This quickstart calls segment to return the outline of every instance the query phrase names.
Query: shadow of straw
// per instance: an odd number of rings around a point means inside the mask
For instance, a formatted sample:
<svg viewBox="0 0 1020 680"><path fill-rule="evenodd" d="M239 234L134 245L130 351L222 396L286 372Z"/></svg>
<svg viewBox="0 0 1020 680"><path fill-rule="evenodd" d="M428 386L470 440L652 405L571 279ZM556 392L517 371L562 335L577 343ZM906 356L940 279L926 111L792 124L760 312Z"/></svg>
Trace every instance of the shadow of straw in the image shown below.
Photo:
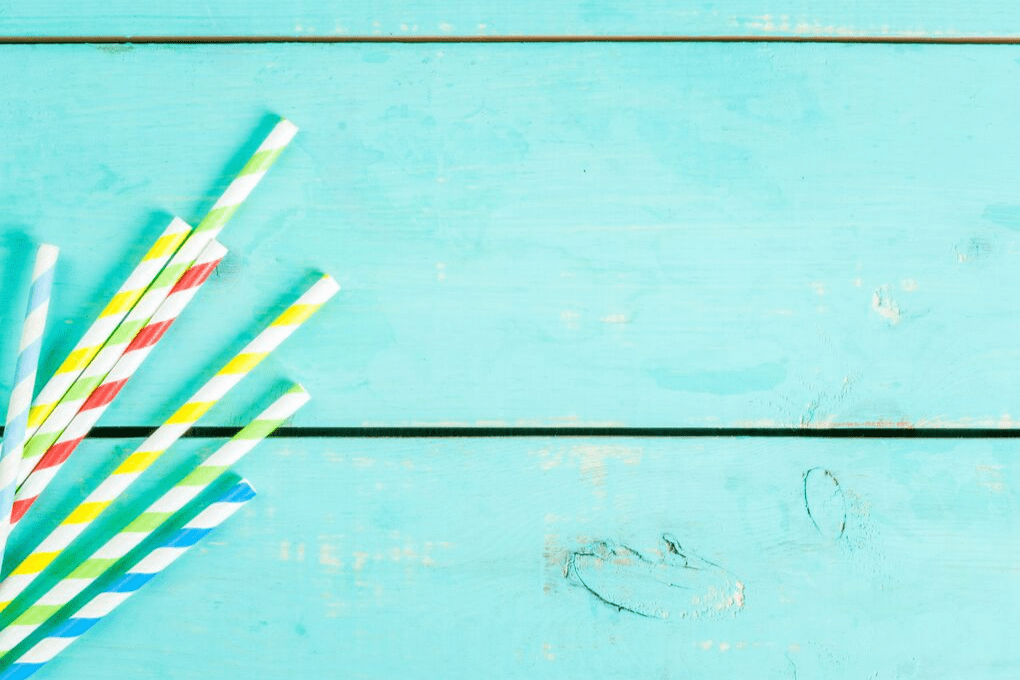
<svg viewBox="0 0 1020 680"><path fill-rule="evenodd" d="M5 319L3 334L0 337L0 383L4 389L3 406L7 403L7 392L11 387L14 368L13 364L16 354L25 308L36 243L27 235L25 227L13 226L0 236L0 250L5 251L3 259L3 273L0 277L0 300L4 306L0 319Z"/></svg>
<svg viewBox="0 0 1020 680"><path fill-rule="evenodd" d="M273 128L281 119L281 115L267 111L256 126L248 142L240 146L228 160L224 167L224 171L217 182L208 188L203 198L202 203L198 205L199 210L191 216L190 224L197 226L199 222L213 206L223 192L244 166Z"/></svg>

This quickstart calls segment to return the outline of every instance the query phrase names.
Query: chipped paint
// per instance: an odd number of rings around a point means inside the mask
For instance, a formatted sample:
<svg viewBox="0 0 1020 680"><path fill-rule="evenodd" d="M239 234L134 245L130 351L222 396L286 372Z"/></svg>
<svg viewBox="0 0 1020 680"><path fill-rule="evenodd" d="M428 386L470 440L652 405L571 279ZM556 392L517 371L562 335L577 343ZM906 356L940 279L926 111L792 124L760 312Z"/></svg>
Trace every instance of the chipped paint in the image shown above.
<svg viewBox="0 0 1020 680"><path fill-rule="evenodd" d="M675 620L714 615L744 607L744 585L726 570L682 547L673 535L662 534L664 548L659 561L652 561L631 548L608 541L599 541L570 555L568 571L594 596L608 605L646 617L667 620Z"/></svg>
<svg viewBox="0 0 1020 680"><path fill-rule="evenodd" d="M897 302L892 298L890 287L888 284L875 289L872 296L872 309L880 316L886 319L890 325L895 325L899 323L901 319L901 311Z"/></svg>

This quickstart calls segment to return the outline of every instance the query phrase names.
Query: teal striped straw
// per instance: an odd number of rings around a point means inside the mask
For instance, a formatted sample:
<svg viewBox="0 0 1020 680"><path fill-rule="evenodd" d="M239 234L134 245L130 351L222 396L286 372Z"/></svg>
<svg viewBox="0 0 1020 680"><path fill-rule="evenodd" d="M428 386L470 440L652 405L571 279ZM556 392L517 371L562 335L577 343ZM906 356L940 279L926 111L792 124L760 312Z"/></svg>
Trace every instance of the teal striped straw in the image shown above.
<svg viewBox="0 0 1020 680"><path fill-rule="evenodd" d="M76 641L95 625L242 507L255 496L255 490L248 481L232 475L236 481L212 503L181 528L170 533L161 544L131 566L124 568L119 565L114 571L116 578L97 595L0 673L0 680L25 680Z"/></svg>
<svg viewBox="0 0 1020 680"><path fill-rule="evenodd" d="M280 426L311 398L301 385L294 385L256 418L153 503L143 512L84 560L68 575L60 580L12 622L0 631L0 658L4 657L151 535L223 475L228 474L229 467L233 465ZM60 527L54 533L59 534Z"/></svg>
<svg viewBox="0 0 1020 680"><path fill-rule="evenodd" d="M59 252L57 247L43 243L37 251L33 271L27 311L23 325L16 365L14 383L11 393L7 413L3 440L0 446L0 565L11 528L10 519L18 472L22 457L31 403L33 397L40 354L42 337L48 313L54 271Z"/></svg>

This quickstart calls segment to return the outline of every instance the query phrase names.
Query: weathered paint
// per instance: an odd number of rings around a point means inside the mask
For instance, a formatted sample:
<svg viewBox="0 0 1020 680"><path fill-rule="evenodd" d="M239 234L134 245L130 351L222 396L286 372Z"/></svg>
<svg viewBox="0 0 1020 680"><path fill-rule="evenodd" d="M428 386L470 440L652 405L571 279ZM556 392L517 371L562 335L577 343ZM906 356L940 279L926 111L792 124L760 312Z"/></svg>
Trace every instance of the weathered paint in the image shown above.
<svg viewBox="0 0 1020 680"><path fill-rule="evenodd" d="M1015 499L1020 477L1013 441L863 441L632 439L614 443L632 454L603 457L604 477L591 475L584 455L607 442L536 439L505 441L426 440L316 441L270 440L246 458L239 472L260 482L260 498L209 545L177 564L172 575L146 589L51 667L43 678L193 678L199 671L226 680L288 676L366 678L441 677L690 677L844 678L1015 677L1020 653L1012 642L1014 611L1020 600L1020 522ZM667 621L606 605L563 569L569 556L600 541L613 541L619 557L624 546L654 563L670 563L674 574L704 564L742 585L743 603ZM804 506L804 472L821 469L837 479L846 496L845 533L836 541L820 534ZM603 572L618 587L647 584L641 573ZM81 465L94 466L109 443L86 442ZM66 479L47 503L68 502L80 491ZM184 465L193 442L160 465L163 472ZM672 554L664 533L679 547Z"/></svg>
<svg viewBox="0 0 1020 680"><path fill-rule="evenodd" d="M662 35L901 36L1020 35L1020 11L1010 0L985 0L976 4L941 1L919 3L914 0L861 0L851 3L834 0L704 0L697 2L665 2L661 0L561 0L553 4L530 0L509 3L493 0L459 3L416 0L385 0L366 4L333 0L245 3L240 0L154 0L142 3L126 0L90 1L71 4L57 0L1 0L0 5L0 33L7 35L268 35L311 36L352 35L377 36Z"/></svg>
<svg viewBox="0 0 1020 680"><path fill-rule="evenodd" d="M0 293L16 297L34 239L59 243L65 252L54 295L53 329L44 347L44 371L53 369L173 212L196 221L280 113L292 117L303 130L223 238L232 255L101 424L160 423L195 388L319 270L337 275L346 289L326 312L246 383L252 395L277 380L301 379L316 397L296 424L695 425L1015 425L1020 364L1015 341L1020 283L1014 102L1020 99L1020 53L1016 48L762 45L527 45L96 47L0 47L0 115L11 131L0 166ZM248 401L243 394L210 412L208 424L239 424ZM0 308L0 350L14 347L17 303ZM0 376L10 375L11 351L0 351Z"/></svg>

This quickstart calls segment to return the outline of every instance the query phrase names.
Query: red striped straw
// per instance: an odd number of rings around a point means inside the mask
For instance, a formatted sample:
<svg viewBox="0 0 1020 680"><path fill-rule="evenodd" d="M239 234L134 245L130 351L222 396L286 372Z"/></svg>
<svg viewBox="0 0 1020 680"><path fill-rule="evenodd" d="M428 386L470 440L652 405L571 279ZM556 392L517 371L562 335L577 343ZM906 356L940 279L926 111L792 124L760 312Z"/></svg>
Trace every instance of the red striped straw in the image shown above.
<svg viewBox="0 0 1020 680"><path fill-rule="evenodd" d="M227 252L220 243L212 241L174 287L143 329L137 335L111 370L82 406L59 438L40 459L35 468L19 488L15 496L11 519L12 527L20 520L56 475L63 464L83 440L111 403L208 278Z"/></svg>

